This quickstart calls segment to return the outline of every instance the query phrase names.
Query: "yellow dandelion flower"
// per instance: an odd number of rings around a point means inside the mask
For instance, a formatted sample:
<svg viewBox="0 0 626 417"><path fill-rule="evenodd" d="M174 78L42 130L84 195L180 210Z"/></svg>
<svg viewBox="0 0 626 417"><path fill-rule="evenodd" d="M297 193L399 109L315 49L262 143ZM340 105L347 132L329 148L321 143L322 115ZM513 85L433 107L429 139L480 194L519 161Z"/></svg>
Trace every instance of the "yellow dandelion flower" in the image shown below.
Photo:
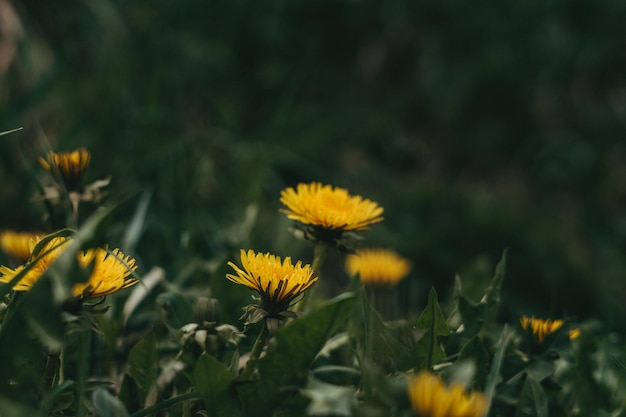
<svg viewBox="0 0 626 417"><path fill-rule="evenodd" d="M62 254L65 249L69 246L67 238L53 238L42 248L38 255L24 264L14 269L4 266L0 266L0 283L8 283L28 265L30 268L22 277L18 283L13 286L13 291L28 291L35 283ZM40 239L30 239L29 247L30 254Z"/></svg>
<svg viewBox="0 0 626 417"><path fill-rule="evenodd" d="M70 190L75 190L79 185L83 174L90 161L91 155L85 148L80 148L70 152L62 152L58 153L50 152L45 157L40 157L39 161L43 168L53 173L57 170L61 176L66 186Z"/></svg>
<svg viewBox="0 0 626 417"><path fill-rule="evenodd" d="M78 262L84 269L93 264L93 270L87 282L75 284L73 288L73 294L78 297L86 295L89 298L97 298L115 293L121 289L127 288L138 283L135 278L129 277L136 269L135 259L125 255L117 247L109 252L106 248L94 248L78 254Z"/></svg>
<svg viewBox="0 0 626 417"><path fill-rule="evenodd" d="M411 267L409 261L392 251L384 249L360 249L356 254L347 256L345 263L345 267L348 274L352 276L359 274L361 282L365 285L386 285L391 286L396 284L408 275Z"/></svg>
<svg viewBox="0 0 626 417"><path fill-rule="evenodd" d="M289 218L303 224L327 230L340 232L347 231L360 231L367 230L370 225L382 221L383 208L376 203L360 196L351 196L346 189L322 184L318 182L313 182L309 184L299 183L296 189L290 187L282 191L280 201L288 208L280 210Z"/></svg>
<svg viewBox="0 0 626 417"><path fill-rule="evenodd" d="M408 394L411 405L414 412L421 417L481 417L485 415L488 407L488 402L484 394L475 392L469 394L459 383L453 383L451 386L447 387L439 376L426 371L421 371L418 375L410 379L408 385Z"/></svg>
<svg viewBox="0 0 626 417"><path fill-rule="evenodd" d="M37 239L39 235L35 233L27 232L19 232L11 230L6 230L1 232L0 233L0 249L17 262L26 262L30 256L31 251L30 244L30 239Z"/></svg>
<svg viewBox="0 0 626 417"><path fill-rule="evenodd" d="M574 340L581 336L581 330L578 328L574 328L570 330L568 334L570 340Z"/></svg>
<svg viewBox="0 0 626 417"><path fill-rule="evenodd" d="M136 270L135 259L125 255L117 248L111 251L103 248L94 248L77 253L77 259L78 265L83 268L92 268L90 276L86 282L75 284L72 289L73 296L80 298L96 298L111 294L119 290L136 284L137 280L129 276ZM57 237L49 240L42 248L40 252L25 264L13 269L0 265L0 283L8 283L28 266L31 267L12 289L16 291L28 291L37 281L64 252L70 246L72 238ZM33 239L30 243L30 249L33 250L40 239Z"/></svg>
<svg viewBox="0 0 626 417"><path fill-rule="evenodd" d="M554 332L558 329L563 325L563 320L550 320L536 319L534 316L529 318L526 316L522 316L520 320L521 325L523 330L526 331L529 327L532 332L535 338L538 343L542 343L546 336Z"/></svg>
<svg viewBox="0 0 626 417"><path fill-rule="evenodd" d="M313 271L310 265L303 265L300 260L293 266L290 257L286 257L282 263L280 257L267 253L263 254L252 251L240 250L241 268L231 262L227 262L234 270L236 274L226 274L226 278L235 283L244 285L258 292L262 298L260 308L267 312L266 317L279 317L279 314L287 310L292 302L301 294L311 287L319 278L313 278Z"/></svg>

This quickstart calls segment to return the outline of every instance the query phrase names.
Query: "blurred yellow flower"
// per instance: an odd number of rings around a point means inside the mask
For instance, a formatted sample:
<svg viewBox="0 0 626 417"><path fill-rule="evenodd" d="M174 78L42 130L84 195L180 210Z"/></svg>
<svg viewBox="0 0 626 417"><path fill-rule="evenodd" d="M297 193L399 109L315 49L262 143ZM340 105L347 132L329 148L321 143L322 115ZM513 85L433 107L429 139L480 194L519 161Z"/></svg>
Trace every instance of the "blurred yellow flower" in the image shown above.
<svg viewBox="0 0 626 417"><path fill-rule="evenodd" d="M365 285L386 285L390 286L394 285L407 276L411 269L410 262L396 253L392 251L384 249L360 249L355 254L346 256L345 266L347 273L352 276L359 274L361 282Z"/></svg>
<svg viewBox="0 0 626 417"><path fill-rule="evenodd" d="M24 263L29 259L31 251L30 246L30 239L37 239L39 235L35 233L27 232L19 232L11 230L5 230L0 233L0 249L13 259L18 262Z"/></svg>
<svg viewBox="0 0 626 417"><path fill-rule="evenodd" d="M521 325L523 330L525 331L530 328L537 342L542 343L545 337L549 334L554 332L558 329L563 325L563 320L550 320L536 319L533 315L533 317L522 316L520 320Z"/></svg>
<svg viewBox="0 0 626 417"><path fill-rule="evenodd" d="M82 268L92 268L89 278L86 282L75 284L72 289L73 296L81 298L96 298L111 294L119 290L136 284L137 280L129 276L136 270L135 259L124 255L118 248L111 251L103 248L94 248L78 252L77 257L78 265ZM46 242L37 255L27 263L14 269L4 266L0 266L0 283L8 283L28 266L32 266L12 289L16 291L28 291L37 281L71 244L72 238L56 237ZM34 239L29 242L31 252L41 239Z"/></svg>
<svg viewBox="0 0 626 417"><path fill-rule="evenodd" d="M80 148L70 152L62 152L58 153L50 152L45 157L40 157L39 161L43 168L50 172L54 173L57 169L63 180L66 186L70 190L75 190L78 186L85 170L90 161L91 154L84 148Z"/></svg>
<svg viewBox="0 0 626 417"><path fill-rule="evenodd" d="M369 225L382 221L383 209L377 203L359 196L351 196L346 189L322 184L318 182L313 182L309 184L299 183L296 189L289 187L282 191L280 201L288 208L280 210L291 219L307 225L316 226L325 229L341 231L362 231L367 229Z"/></svg>
<svg viewBox="0 0 626 417"><path fill-rule="evenodd" d="M408 385L408 395L413 410L419 417L481 417L485 415L488 407L488 402L484 394L476 392L472 393L468 393L460 384L454 383L448 388L439 376L426 371L421 371L418 375L410 379Z"/></svg>
<svg viewBox="0 0 626 417"><path fill-rule="evenodd" d="M574 328L570 330L568 335L570 340L574 340L578 338L580 336L581 332L582 331L578 328Z"/></svg>
<svg viewBox="0 0 626 417"><path fill-rule="evenodd" d="M300 260L293 266L290 257L286 257L282 263L280 257L267 253L263 254L252 251L240 250L240 256L242 268L240 268L232 262L227 262L234 270L236 274L226 274L226 278L235 283L244 285L258 292L262 298L260 308L267 312L266 317L274 317L280 313L286 311L294 300L312 286L319 278L313 278L313 271L310 265L303 265Z"/></svg>

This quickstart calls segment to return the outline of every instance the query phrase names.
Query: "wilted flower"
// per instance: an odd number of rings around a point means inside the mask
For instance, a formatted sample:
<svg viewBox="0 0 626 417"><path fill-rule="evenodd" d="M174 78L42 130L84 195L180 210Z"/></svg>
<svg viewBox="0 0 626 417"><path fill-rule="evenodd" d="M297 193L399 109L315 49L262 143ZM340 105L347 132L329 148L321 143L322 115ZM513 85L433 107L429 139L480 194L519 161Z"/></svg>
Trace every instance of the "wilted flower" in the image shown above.
<svg viewBox="0 0 626 417"><path fill-rule="evenodd" d="M93 202L98 203L106 193L102 189L110 184L110 178L96 180L89 184L83 184L83 175L90 161L91 155L85 148L80 148L70 152L62 152L58 153L50 152L44 157L39 158L39 163L57 179L54 185L44 187L43 198L54 203L58 202L67 196L76 215L80 202Z"/></svg>
<svg viewBox="0 0 626 417"><path fill-rule="evenodd" d="M411 267L409 261L392 251L384 249L362 249L357 251L355 255L348 255L345 262L345 266L346 270L351 277L358 273L361 281L364 285L382 285L391 286L396 284L408 275Z"/></svg>
<svg viewBox="0 0 626 417"><path fill-rule="evenodd" d="M351 196L346 189L322 184L318 182L313 182L309 184L299 183L296 189L290 187L285 189L281 193L280 201L288 208L280 210L290 218L302 224L306 237L313 240L336 244L341 239L343 232L368 230L369 225L382 221L383 208L376 203L360 196Z"/></svg>
<svg viewBox="0 0 626 417"><path fill-rule="evenodd" d="M109 250L102 248L95 248L77 252L77 262L80 267L85 269L92 268L88 281L74 284L72 292L75 297L82 298L96 298L111 294L119 290L136 284L137 280L129 276L136 270L135 260L129 256L125 256L119 249ZM12 288L16 291L28 291L37 281L64 252L71 245L72 239L63 237L55 237L46 242L38 253L33 255L28 262L14 269L4 266L0 266L0 283L8 283L28 267L30 268ZM35 247L40 239L32 239L30 245L31 252Z"/></svg>
<svg viewBox="0 0 626 417"><path fill-rule="evenodd" d="M526 331L529 327L535 339L538 343L542 343L546 336L554 332L558 329L564 324L563 320L550 320L536 319L534 316L529 318L526 316L522 316L520 320L521 325L523 330Z"/></svg>
<svg viewBox="0 0 626 417"><path fill-rule="evenodd" d="M29 232L19 232L11 230L6 230L1 232L0 233L0 249L17 262L26 262L29 258L31 253L30 240L38 238L38 234Z"/></svg>
<svg viewBox="0 0 626 417"><path fill-rule="evenodd" d="M419 417L481 417L485 415L488 407L488 402L484 394L475 392L470 394L458 383L453 383L451 386L447 387L439 376L426 371L421 371L418 375L408 381L408 395L413 410Z"/></svg>
<svg viewBox="0 0 626 417"><path fill-rule="evenodd" d="M244 285L258 292L260 296L260 305L253 307L247 311L247 323L253 323L266 317L279 319L288 316L287 310L294 300L308 289L317 281L317 277L313 278L313 271L310 265L303 265L300 260L293 266L290 257L286 257L282 263L280 257L267 253L263 254L252 251L240 250L241 268L231 262L227 262L234 270L236 274L226 274L227 279L238 284Z"/></svg>
<svg viewBox="0 0 626 417"><path fill-rule="evenodd" d="M65 185L68 190L78 190L82 179L83 174L90 160L91 155L85 148L80 148L70 152L62 152L58 153L50 152L45 157L40 157L39 161L43 168L53 174L57 169Z"/></svg>

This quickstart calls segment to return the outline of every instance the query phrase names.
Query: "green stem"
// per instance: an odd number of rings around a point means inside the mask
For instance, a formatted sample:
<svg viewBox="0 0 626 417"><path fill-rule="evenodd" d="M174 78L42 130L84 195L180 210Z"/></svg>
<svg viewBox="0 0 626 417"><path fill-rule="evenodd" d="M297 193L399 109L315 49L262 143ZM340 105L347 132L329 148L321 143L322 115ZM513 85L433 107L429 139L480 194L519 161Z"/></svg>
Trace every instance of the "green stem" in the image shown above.
<svg viewBox="0 0 626 417"><path fill-rule="evenodd" d="M314 273L318 273L326 257L328 250L328 245L322 241L318 241L314 248L314 257L311 266L314 272Z"/></svg>
<svg viewBox="0 0 626 417"><path fill-rule="evenodd" d="M311 266L313 272L319 276L319 271L326 257L328 250L328 246L324 241L319 241L315 243L314 251L314 255L313 260ZM293 311L298 312L302 312L306 311L306 307L311 293L316 285L314 285L306 291L303 295L303 297L299 303L295 305Z"/></svg>
<svg viewBox="0 0 626 417"><path fill-rule="evenodd" d="M76 395L75 399L76 407L76 416L83 417L87 412L83 405L83 395L86 390L86 383L89 370L90 357L91 339L91 330L87 328L82 330L85 334L78 351L77 376L77 382L75 386L75 391Z"/></svg>
<svg viewBox="0 0 626 417"><path fill-rule="evenodd" d="M61 352L52 352L47 354L46 366L45 364L44 373L42 378L44 383L47 388L52 389L61 384L59 382L61 371L60 373L61 361Z"/></svg>
<svg viewBox="0 0 626 417"><path fill-rule="evenodd" d="M170 398L140 410L139 410L128 417L143 417L167 408L175 404L191 399L200 398L200 394L196 389L178 396Z"/></svg>
<svg viewBox="0 0 626 417"><path fill-rule="evenodd" d="M263 325L259 334L255 342L250 353L248 361L241 375L244 379L252 374L256 366L256 363L261 354L269 336L269 332L267 327L267 323L263 322Z"/></svg>
<svg viewBox="0 0 626 417"><path fill-rule="evenodd" d="M372 351L373 351L374 337L374 324L373 324L376 319L376 290L367 291L367 287L365 290L366 298L369 302L369 306L366 318L365 347L364 351L365 357L374 362Z"/></svg>

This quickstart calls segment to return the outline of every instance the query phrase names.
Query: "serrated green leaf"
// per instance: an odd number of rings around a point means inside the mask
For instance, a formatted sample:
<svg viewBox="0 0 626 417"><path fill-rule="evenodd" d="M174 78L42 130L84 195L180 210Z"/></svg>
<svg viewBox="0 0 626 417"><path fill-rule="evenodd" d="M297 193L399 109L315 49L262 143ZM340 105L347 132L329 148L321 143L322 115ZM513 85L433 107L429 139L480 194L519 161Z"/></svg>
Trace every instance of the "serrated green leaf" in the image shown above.
<svg viewBox="0 0 626 417"><path fill-rule="evenodd" d="M141 391L142 399L145 399L152 386L156 383L157 373L157 366L158 360L155 347L156 345L156 337L154 332L149 332L146 336L131 349L129 356L127 374L132 377Z"/></svg>
<svg viewBox="0 0 626 417"><path fill-rule="evenodd" d="M491 357L483 342L479 337L474 336L468 340L462 348L457 361L461 362L466 361L471 361L475 366L476 371L473 382L473 388L480 391L484 389L488 374Z"/></svg>
<svg viewBox="0 0 626 417"><path fill-rule="evenodd" d="M477 303L472 301L461 295L459 295L457 299L457 305L458 311L461 316L464 327L464 335L470 336L470 337L475 335L484 327L486 312L486 305L482 303Z"/></svg>
<svg viewBox="0 0 626 417"><path fill-rule="evenodd" d="M437 338L441 336L445 336L449 335L449 328L438 302L436 290L432 287L428 296L428 301L427 305L419 317L415 325L416 328L426 330L426 332L416 345L416 351L418 355L425 358L425 367L430 368L439 361L445 357L445 353L441 347Z"/></svg>
<svg viewBox="0 0 626 417"><path fill-rule="evenodd" d="M546 394L538 381L531 377L528 377L525 381L521 390L515 417L548 417L548 402Z"/></svg>
<svg viewBox="0 0 626 417"><path fill-rule="evenodd" d="M237 417L244 415L235 390L233 386L233 378L229 369L214 357L210 355L203 354L198 360L194 369L194 378L195 384L202 398L209 416Z"/></svg>
<svg viewBox="0 0 626 417"><path fill-rule="evenodd" d="M260 380L242 381L236 386L247 416L254 417L266 417L272 415L282 402L291 397L280 390L287 386L303 386L307 378L310 367L317 354L323 347L327 339L335 333L351 314L356 302L356 296L352 293L346 293L334 299L299 319L278 330L270 341L267 354L258 361L258 369Z"/></svg>
<svg viewBox="0 0 626 417"><path fill-rule="evenodd" d="M111 394L104 388L97 388L92 394L92 402L96 411L97 411L99 417L127 417L128 413L123 403L116 397Z"/></svg>
<svg viewBox="0 0 626 417"><path fill-rule="evenodd" d="M507 258L507 254L508 250L504 250L501 258L496 267L494 275L487 289L483 300L487 307L485 319L488 323L494 322L497 316L497 312L501 299L501 288L506 274Z"/></svg>

